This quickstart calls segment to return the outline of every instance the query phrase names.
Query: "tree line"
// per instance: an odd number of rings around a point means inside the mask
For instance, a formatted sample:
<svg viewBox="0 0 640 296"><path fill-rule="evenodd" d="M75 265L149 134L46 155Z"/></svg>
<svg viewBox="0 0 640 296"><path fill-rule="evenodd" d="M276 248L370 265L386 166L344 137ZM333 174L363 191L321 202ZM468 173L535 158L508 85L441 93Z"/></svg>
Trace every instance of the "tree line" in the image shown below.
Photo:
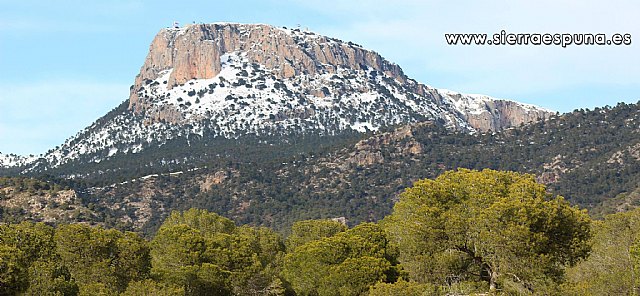
<svg viewBox="0 0 640 296"><path fill-rule="evenodd" d="M294 223L286 239L279 233L266 227L237 226L234 222L215 213L200 209L172 213L149 241L138 234L84 224L48 225L30 222L0 225L0 295L373 295L469 295L487 293L503 295L634 295L638 289L640 211L609 215L604 220L593 222L585 211L571 206L560 196L552 196L531 175L489 170L478 171L461 169L447 172L436 178L420 180L402 193L392 213L377 223L362 223L351 228L336 220L307 220Z"/></svg>

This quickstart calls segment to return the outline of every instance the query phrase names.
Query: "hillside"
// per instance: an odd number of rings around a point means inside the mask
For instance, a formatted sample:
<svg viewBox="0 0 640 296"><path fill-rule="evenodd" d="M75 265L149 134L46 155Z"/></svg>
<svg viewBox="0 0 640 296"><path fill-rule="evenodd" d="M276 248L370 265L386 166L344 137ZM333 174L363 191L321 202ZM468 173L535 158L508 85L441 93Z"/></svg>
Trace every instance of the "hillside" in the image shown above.
<svg viewBox="0 0 640 296"><path fill-rule="evenodd" d="M17 220L86 221L153 233L171 210L197 207L214 211L243 224L263 225L282 230L299 220L314 218L343 218L351 225L377 220L389 213L398 193L418 179L436 177L444 171L459 168L508 170L532 173L553 192L564 196L574 204L590 209L595 216L636 207L638 203L639 159L638 104L575 111L562 116L538 107L480 95L469 95L433 88L407 77L399 66L359 45L305 31L262 25L215 23L163 29L155 37L127 100L61 145L40 156L24 157L0 153L0 176L25 176L66 187L64 212L49 211L61 196L5 186L1 189L10 194L0 205ZM64 218L51 220L53 214Z"/></svg>
<svg viewBox="0 0 640 296"><path fill-rule="evenodd" d="M250 25L227 23L214 23L162 29L152 41L148 55L132 87L129 99L61 145L38 157L25 158L0 155L0 166L18 173L34 174L45 173L67 178L98 179L110 180L119 176L126 179L161 172L196 168L202 163L217 161L217 146L229 140L266 142L277 145L296 139L338 138L360 133L372 132L389 127L425 121L434 121L452 130L471 132L498 130L547 118L554 112L538 107L481 95L468 95L432 88L407 77L400 67L372 51L355 44L297 29L280 28L267 25ZM204 147L215 147L208 153L199 153ZM130 160L122 164L122 158Z"/></svg>
<svg viewBox="0 0 640 296"><path fill-rule="evenodd" d="M99 186L75 185L83 204L99 213L94 219L127 228L153 231L171 209L206 208L233 218L240 223L267 225L281 229L296 220L325 217L345 217L351 224L378 219L388 213L397 194L417 179L437 176L443 171L460 167L480 169L487 168L533 173L555 193L563 195L573 203L589 209L597 216L635 207L638 203L639 165L638 149L640 138L638 134L640 107L636 104L620 104L613 108L599 108L595 110L577 110L571 113L552 117L547 121L498 133L470 134L462 132L454 133L436 123L413 124L369 135L357 133L342 138L330 137L334 142L325 142L324 138L306 139L291 139L290 143L275 145L258 139L232 140L216 145L218 161L203 161L199 167L173 171L166 170L136 178L105 178ZM137 159L122 157L117 163L128 163ZM202 151L212 151L205 146L201 146ZM158 149L158 156L167 153ZM312 143L305 147L297 143Z"/></svg>
<svg viewBox="0 0 640 296"><path fill-rule="evenodd" d="M639 163L637 148L640 142L639 127L640 106L636 104L620 104L616 107L583 110L552 117L547 121L497 133L470 134L462 132L455 133L436 123L419 123L369 135L356 134L326 146L301 147L291 144L277 146L235 141L228 143L228 153L220 156L218 162L209 162L200 167L178 171L166 171L129 180L119 180L109 184L79 189L85 203L102 215L99 220L129 228L152 232L171 209L205 208L232 218L242 224L267 225L281 230L299 219L345 217L350 225L377 220L389 213L398 193L418 179L436 177L444 171L462 167L477 169L488 168L532 173L554 193L565 196L572 203L591 210L596 216L635 207L638 203ZM247 148L245 155L237 150L237 144Z"/></svg>

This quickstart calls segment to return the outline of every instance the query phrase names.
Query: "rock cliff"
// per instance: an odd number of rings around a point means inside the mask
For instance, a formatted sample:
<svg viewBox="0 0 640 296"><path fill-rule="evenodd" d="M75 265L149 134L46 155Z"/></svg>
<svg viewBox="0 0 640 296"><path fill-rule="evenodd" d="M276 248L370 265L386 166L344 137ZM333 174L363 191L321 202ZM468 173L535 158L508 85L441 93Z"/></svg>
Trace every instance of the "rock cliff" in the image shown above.
<svg viewBox="0 0 640 296"><path fill-rule="evenodd" d="M492 98L484 95L473 95L461 94L446 90L438 90L438 93L443 96L442 100L449 99L460 114L474 129L481 131L498 131L510 127L516 127L533 122L547 119L555 113L546 109L531 105L508 100Z"/></svg>
<svg viewBox="0 0 640 296"><path fill-rule="evenodd" d="M147 81L157 79L162 71L173 69L167 82L170 88L194 79L210 79L219 74L222 68L221 56L228 53L244 52L249 62L262 65L269 69L280 79L292 78L296 75L334 74L340 68L356 69L366 66L386 74L402 82L407 80L400 67L385 60L378 54L351 43L345 43L339 40L296 29L292 30L261 24L251 25L224 23L220 24L200 24L177 28L162 29L153 40L148 55L131 91L130 107L137 111L145 106L138 96L136 91Z"/></svg>
<svg viewBox="0 0 640 296"><path fill-rule="evenodd" d="M258 65L277 81L294 81L294 93L318 98L339 97L353 93L368 93L379 85L343 85L331 88L334 82L325 80L321 76L340 74L343 69L355 71L365 70L363 74L380 73L381 79L391 79L401 87L403 91L428 100L442 110L435 110L436 116L450 121L451 125L461 129L469 128L481 131L498 130L547 118L552 113L547 110L510 101L495 99L485 96L471 96L431 88L407 77L399 66L386 60L378 54L355 44L297 29L289 29L260 24L215 23L189 25L185 27L162 29L152 41L148 55L131 90L128 108L137 114L146 114L148 123L161 122L184 123L187 116L175 106L156 105L152 102L162 95L146 93L152 83L165 85L165 92L189 82L211 79L220 75L230 54L240 56L245 64ZM273 115L278 119L297 117L305 119L310 116L300 117L298 113L316 112L314 108L304 108L283 111ZM452 112L463 121L451 119L446 112ZM395 91L387 92L383 90L377 92L387 96L393 96ZM349 79L354 73L339 77ZM255 81L265 77L250 77ZM315 80L319 85L311 86Z"/></svg>

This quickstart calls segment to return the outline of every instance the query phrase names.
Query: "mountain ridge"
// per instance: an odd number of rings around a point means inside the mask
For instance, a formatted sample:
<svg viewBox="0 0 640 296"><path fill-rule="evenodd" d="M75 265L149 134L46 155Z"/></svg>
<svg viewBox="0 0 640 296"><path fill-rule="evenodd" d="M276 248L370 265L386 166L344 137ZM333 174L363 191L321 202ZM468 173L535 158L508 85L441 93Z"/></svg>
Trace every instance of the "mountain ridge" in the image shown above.
<svg viewBox="0 0 640 296"><path fill-rule="evenodd" d="M448 90L439 90L417 82L407 77L399 66L386 60L378 54L355 44L297 29L280 28L263 24L255 25L216 23L162 29L151 43L149 53L133 86L128 100L59 146L39 156L26 158L1 155L0 167L20 167L23 173L51 171L63 165L80 161L100 163L120 154L137 154L150 147L162 146L175 139L213 137L236 138L245 135L280 135L286 137L293 134L310 133L333 135L349 130L360 132L373 131L383 127L427 120L440 121L451 129L474 131L498 130L547 118L553 112L535 106L484 96L459 94Z"/></svg>
<svg viewBox="0 0 640 296"><path fill-rule="evenodd" d="M548 120L520 128L494 133L452 133L436 123L416 123L364 137L354 142L336 147L323 153L306 154L289 158L286 162L235 164L227 163L177 175L163 174L123 185L106 186L97 191L97 195L119 201L143 198L150 209L166 203L181 209L195 204L200 207L213 209L242 223L279 227L302 219L344 217L351 225L367 221L375 221L389 213L399 193L418 179L435 177L445 171L459 168L480 169L486 168L531 173L553 193L562 195L573 204L592 210L596 216L638 206L637 185L640 160L637 156L640 139L637 132L640 109L639 104L623 105L613 108L588 111L577 111L553 117ZM120 213L130 212L136 206L118 202ZM181 196L180 200L173 200L171 196ZM153 214L148 226L153 225ZM155 215L163 215L159 210Z"/></svg>
<svg viewBox="0 0 640 296"><path fill-rule="evenodd" d="M180 28L170 28L161 30L154 39L150 47L149 53L132 89L129 100L131 110L140 113L149 108L149 101L143 99L140 89L144 87L144 82L154 81L163 73L169 76L162 81L170 89L194 79L210 79L221 73L227 56L240 52L252 66L261 65L278 79L290 79L296 76L310 76L311 81L324 80L317 76L323 74L334 75L345 69L375 71L395 80L414 95L427 96L436 106L430 106L437 111L441 105L451 104L453 100L444 97L460 95L449 91L441 92L427 86L407 77L398 65L388 61L378 54L351 42L347 42L298 29L287 29L264 25L252 25L217 23L193 25ZM505 126L530 122L541 118L526 118L517 122L509 122L509 115L506 122L482 124L480 118L472 128L482 130L498 130ZM336 95L335 91L329 92L326 86L332 81L309 86L305 91L322 98L328 95ZM469 112L456 108L465 119L474 119L482 110L473 110ZM173 109L158 113L171 113L161 119L175 120L176 115ZM356 90L360 92L368 92L368 84L358 84ZM471 101L477 98L472 96L463 96L462 100ZM482 106L490 112L498 108L491 106ZM507 101L485 97L490 101ZM537 108L527 108L529 112ZM345 91L338 92L338 97ZM464 123L458 122L464 127Z"/></svg>

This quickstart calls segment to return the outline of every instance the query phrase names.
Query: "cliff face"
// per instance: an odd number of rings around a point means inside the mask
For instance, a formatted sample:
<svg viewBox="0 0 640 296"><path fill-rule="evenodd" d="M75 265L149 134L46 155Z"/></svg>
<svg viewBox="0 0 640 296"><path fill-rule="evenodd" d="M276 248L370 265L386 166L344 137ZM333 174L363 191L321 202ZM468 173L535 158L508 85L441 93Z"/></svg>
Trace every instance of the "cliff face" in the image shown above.
<svg viewBox="0 0 640 296"><path fill-rule="evenodd" d="M496 116L493 118L492 125L488 126L484 126L480 124L470 123L474 126L477 126L477 129L498 131L506 127L516 127L536 121L548 119L554 112L528 105L523 105L512 101L502 100L494 100L490 105L490 109L495 110ZM469 121L473 120L471 117Z"/></svg>
<svg viewBox="0 0 640 296"><path fill-rule="evenodd" d="M132 89L130 97L130 108L139 112L145 105L136 92L147 81L156 79L162 71L173 69L167 82L169 89L193 79L210 79L219 74L222 68L221 58L225 53L244 52L249 62L259 64L271 70L277 78L286 79L299 75L334 74L339 68L356 69L366 66L389 75L401 82L405 82L406 78L400 67L385 60L377 53L364 49L357 45L299 30L289 30L266 25L216 24L201 24L178 28L162 29L154 39L150 47L149 53Z"/></svg>
<svg viewBox="0 0 640 296"><path fill-rule="evenodd" d="M535 106L502 99L497 99L482 95L471 95L461 94L445 90L438 90L439 95L444 96L443 100L449 100L462 117L474 128L479 131L498 131L510 127L517 127L524 124L548 119L555 112Z"/></svg>
<svg viewBox="0 0 640 296"><path fill-rule="evenodd" d="M288 92L289 99L297 100L302 96L314 98L338 98L343 101L345 95L367 93L373 90L389 99L399 92L409 93L428 101L432 106L417 112L422 113L428 111L430 119L441 118L456 128L483 131L502 129L547 118L551 112L511 101L464 95L452 92L440 92L406 77L399 66L388 61L375 52L367 50L358 45L296 29L292 30L259 24L252 25L223 23L190 25L185 27L162 29L153 40L147 57L131 90L129 108L136 114L146 114L146 123L167 122L178 124L185 123L188 115L175 104L173 106L153 104L162 95L167 95L174 88L196 80L211 79L219 76L230 54L240 57L245 64L257 65L266 72L265 76L280 81L293 81L293 95ZM306 119L314 115L316 109L307 107L280 111L273 115L277 121L293 117ZM390 79L402 89L389 91L388 86L375 81L375 77L366 77L374 71L385 79ZM339 77L339 82L326 80L326 75L340 74L345 69L352 71L348 75ZM357 85L349 81L354 75L361 76L373 83ZM150 83L163 84L164 90L148 92ZM249 77L253 80L264 80L264 77ZM197 118L206 119L207 115L199 114ZM189 91L204 91L197 89L189 89ZM297 116L301 112L308 116Z"/></svg>

